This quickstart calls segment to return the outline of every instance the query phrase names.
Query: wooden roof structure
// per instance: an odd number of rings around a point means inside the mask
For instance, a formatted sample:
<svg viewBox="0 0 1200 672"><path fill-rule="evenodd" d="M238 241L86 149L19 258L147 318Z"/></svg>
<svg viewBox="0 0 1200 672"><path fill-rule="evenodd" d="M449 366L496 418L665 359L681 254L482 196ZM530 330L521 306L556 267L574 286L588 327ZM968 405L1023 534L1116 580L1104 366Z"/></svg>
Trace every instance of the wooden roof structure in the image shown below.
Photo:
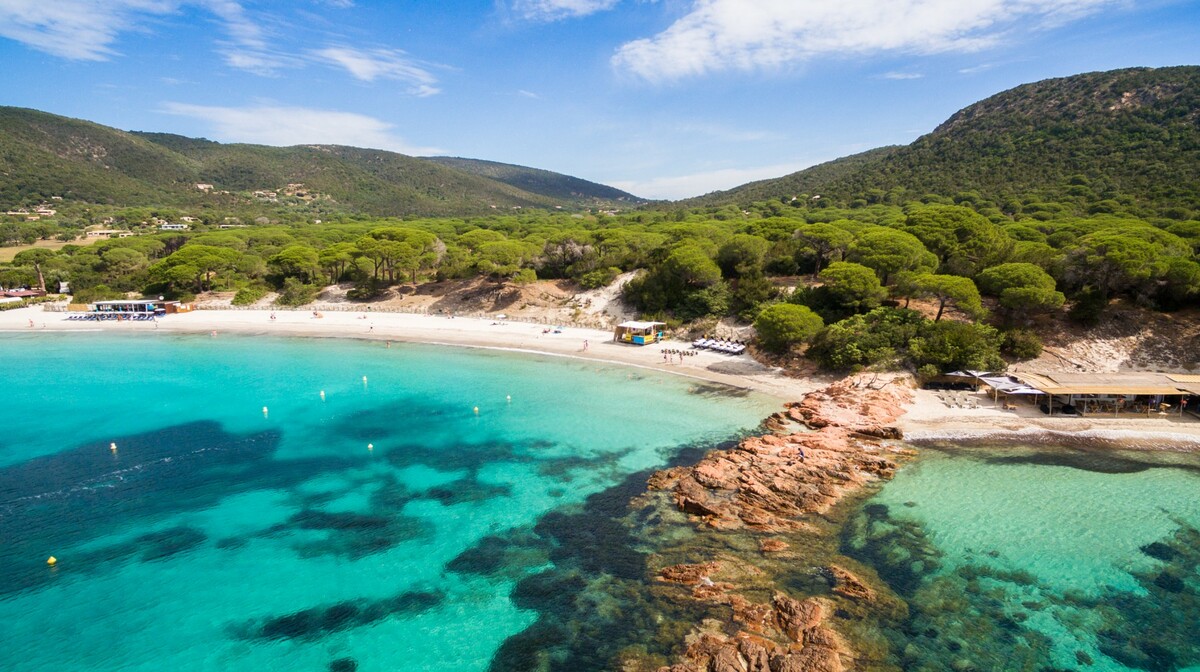
<svg viewBox="0 0 1200 672"><path fill-rule="evenodd" d="M1200 376L1151 372L1080 373L1048 372L1044 373L1022 372L1010 374L1025 384L1048 394L1075 395L1091 394L1106 395L1167 395L1200 394Z"/></svg>

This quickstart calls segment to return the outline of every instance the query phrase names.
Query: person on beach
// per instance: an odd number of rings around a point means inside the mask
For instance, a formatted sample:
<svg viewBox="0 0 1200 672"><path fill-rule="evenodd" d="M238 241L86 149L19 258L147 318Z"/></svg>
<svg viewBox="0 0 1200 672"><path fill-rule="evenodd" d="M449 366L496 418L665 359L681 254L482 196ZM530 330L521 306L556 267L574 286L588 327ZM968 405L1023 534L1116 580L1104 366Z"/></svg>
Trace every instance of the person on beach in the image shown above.
<svg viewBox="0 0 1200 672"><path fill-rule="evenodd" d="M276 319L276 314L273 312L270 313L270 318L268 318L272 321L275 321Z"/></svg>
<svg viewBox="0 0 1200 672"><path fill-rule="evenodd" d="M583 342L583 348L582 348L585 352L588 350L589 344L587 339L586 338Z"/></svg>

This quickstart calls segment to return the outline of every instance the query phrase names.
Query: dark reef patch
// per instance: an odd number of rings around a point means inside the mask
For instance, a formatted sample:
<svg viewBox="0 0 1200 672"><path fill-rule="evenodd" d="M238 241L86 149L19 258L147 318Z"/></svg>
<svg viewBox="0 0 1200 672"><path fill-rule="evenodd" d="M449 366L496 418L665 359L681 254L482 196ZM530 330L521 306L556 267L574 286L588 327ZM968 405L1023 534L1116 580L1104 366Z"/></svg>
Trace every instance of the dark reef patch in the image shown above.
<svg viewBox="0 0 1200 672"><path fill-rule="evenodd" d="M493 672L512 672L536 669L567 672L589 672L614 669L621 653L636 648L642 656L666 662L668 654L681 643L688 629L706 616L729 618L728 607L701 604L681 595L674 587L657 584L648 577L646 544L656 542L637 535L637 515L630 516L630 500L644 492L651 470L629 475L614 487L591 495L578 508L549 512L535 524L533 532L539 545L548 548L554 568L521 578L511 595L518 606L538 612L537 622L505 640L492 659L489 669ZM535 543L505 539L485 541L452 562L464 571L491 572L505 566L504 557L516 548L530 549ZM684 447L671 461L672 465L696 462L712 445Z"/></svg>
<svg viewBox="0 0 1200 672"><path fill-rule="evenodd" d="M469 503L477 503L496 498L508 497L512 495L512 487L506 484L495 484L483 483L476 479L462 479L444 485L431 488L420 495L421 498L434 500L446 506Z"/></svg>
<svg viewBox="0 0 1200 672"><path fill-rule="evenodd" d="M536 567L545 564L548 559L548 549L546 543L539 537L527 531L513 531L504 535L489 535L482 538L472 547L465 550L445 565L448 571L461 574L510 579L519 579L527 573L530 567Z"/></svg>
<svg viewBox="0 0 1200 672"><path fill-rule="evenodd" d="M363 514L348 512L333 513L314 510L304 510L290 517L287 522L269 528L268 534L275 535L294 530L325 532L325 538L321 540L306 540L297 543L295 547L302 557L313 557L329 555L355 559L386 551L402 543L431 534L431 530L425 522L418 518L385 512Z"/></svg>
<svg viewBox="0 0 1200 672"><path fill-rule="evenodd" d="M1122 474L1137 473L1161 466L1156 464L1131 459L1108 453L1073 451L1034 452L1026 455L999 456L987 458L986 463L998 465L1027 465L1064 467L1097 473L1112 474Z"/></svg>
<svg viewBox="0 0 1200 672"><path fill-rule="evenodd" d="M692 395L715 399L730 398L745 398L749 396L751 392L748 388L743 388L726 385L720 385L700 383L696 383L689 386L688 393Z"/></svg>
<svg viewBox="0 0 1200 672"><path fill-rule="evenodd" d="M178 526L139 536L124 542L103 547L82 554L77 560L87 565L97 565L134 560L145 562L165 560L192 550L205 542L208 538L200 529L184 526Z"/></svg>
<svg viewBox="0 0 1200 672"><path fill-rule="evenodd" d="M239 639L288 640L313 641L340 631L369 625L391 617L401 617L415 615L440 606L446 598L442 593L434 591L406 591L392 597L379 600L354 600L310 608L284 615L240 624L230 628L231 634Z"/></svg>
<svg viewBox="0 0 1200 672"><path fill-rule="evenodd" d="M1170 561L1178 556L1178 552L1165 543L1159 542L1154 542L1140 547L1141 552L1146 555L1153 558L1164 561Z"/></svg>
<svg viewBox="0 0 1200 672"><path fill-rule="evenodd" d="M356 660L352 658L346 657L331 661L328 668L330 672L356 672L358 669L358 664Z"/></svg>
<svg viewBox="0 0 1200 672"><path fill-rule="evenodd" d="M159 533L105 550L73 553L74 548L135 525L153 523L184 512L208 509L227 497L260 489L289 489L320 474L349 469L362 463L364 458L329 457L283 460L274 458L281 436L274 430L239 436L226 432L214 422L194 422L136 435L111 438L120 447L115 454L109 450L109 440L84 444L68 450L0 468L0 574L0 594L31 589L52 579L42 562L52 552L61 560L54 575L58 579L74 574L104 571L113 561L160 560L188 550L203 540L200 531Z"/></svg>

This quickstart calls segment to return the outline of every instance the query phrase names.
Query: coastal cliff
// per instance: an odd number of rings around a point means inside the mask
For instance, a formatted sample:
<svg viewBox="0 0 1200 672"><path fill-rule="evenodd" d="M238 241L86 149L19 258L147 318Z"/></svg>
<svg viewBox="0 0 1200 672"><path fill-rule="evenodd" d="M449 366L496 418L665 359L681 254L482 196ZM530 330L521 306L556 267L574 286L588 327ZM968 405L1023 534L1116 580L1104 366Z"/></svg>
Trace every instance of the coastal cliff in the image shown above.
<svg viewBox="0 0 1200 672"><path fill-rule="evenodd" d="M803 542L805 560L848 560L836 556L825 516L841 502L864 492L864 488L892 477L900 462L913 452L887 442L902 437L895 423L912 393L899 382L848 378L809 394L769 420L767 425L779 430L800 422L807 431L747 438L732 449L711 452L696 464L656 472L649 480L648 505L659 492L697 525L697 536L687 544L692 555L709 547L713 556L694 562L669 565L656 570L656 580L690 590L689 599L728 607L733 620L705 619L687 634L678 659L658 672L836 672L858 668L859 654L829 620L839 610L902 608L870 586L879 580L859 577L853 570L828 561L813 570L829 594L795 599L775 579L781 568L798 557L790 548ZM710 544L704 537L727 533L749 534L758 541L755 545ZM817 542L826 547L824 553L811 552Z"/></svg>

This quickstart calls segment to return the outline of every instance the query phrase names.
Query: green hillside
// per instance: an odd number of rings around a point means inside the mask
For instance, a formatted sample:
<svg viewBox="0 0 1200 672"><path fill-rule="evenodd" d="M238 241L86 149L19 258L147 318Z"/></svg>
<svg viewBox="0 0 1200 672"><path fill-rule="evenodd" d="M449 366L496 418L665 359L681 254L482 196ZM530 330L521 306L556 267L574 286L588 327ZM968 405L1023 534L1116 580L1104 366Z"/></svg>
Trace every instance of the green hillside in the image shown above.
<svg viewBox="0 0 1200 672"><path fill-rule="evenodd" d="M0 207L9 208L33 204L58 196L65 201L120 206L186 206L254 208L267 206L251 195L255 190L278 191L290 184L302 183L311 201L292 200L289 205L301 207L308 203L324 212L358 213L376 216L461 216L486 214L522 208L588 207L632 198L625 192L544 171L536 171L538 179L524 180L528 189L474 171L385 151L335 146L274 147L244 144L225 144L170 134L126 132L93 123L26 109L0 106ZM199 182L214 185L210 193L195 188Z"/></svg>
<svg viewBox="0 0 1200 672"><path fill-rule="evenodd" d="M501 182L526 191L564 200L588 199L597 201L620 202L639 204L646 201L616 188L546 170L496 162L456 157L430 157L426 160Z"/></svg>
<svg viewBox="0 0 1200 672"><path fill-rule="evenodd" d="M107 204L144 203L176 204L187 200L181 187L195 176L198 166L185 157L144 139L104 126L27 109L0 107L0 205L8 207L41 201L53 196L61 196L65 199Z"/></svg>
<svg viewBox="0 0 1200 672"><path fill-rule="evenodd" d="M697 205L718 205L818 193L836 204L899 202L929 194L981 198L1011 208L1033 196L1050 201L1095 204L1120 197L1157 210L1200 209L1200 66L1152 69L1140 68L1077 75L1019 86L965 108L909 146L857 155L777 179L759 182L696 199Z"/></svg>

